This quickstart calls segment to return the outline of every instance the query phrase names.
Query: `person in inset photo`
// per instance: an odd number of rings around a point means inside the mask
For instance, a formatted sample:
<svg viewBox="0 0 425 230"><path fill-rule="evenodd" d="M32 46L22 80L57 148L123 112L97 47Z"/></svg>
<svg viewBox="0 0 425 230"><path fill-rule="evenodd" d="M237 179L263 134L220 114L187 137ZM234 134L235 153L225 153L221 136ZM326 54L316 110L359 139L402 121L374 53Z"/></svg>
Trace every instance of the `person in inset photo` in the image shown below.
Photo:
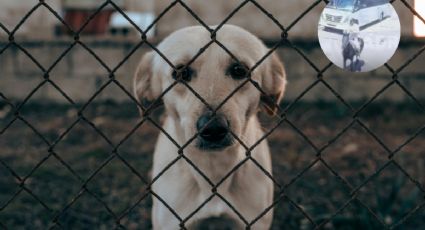
<svg viewBox="0 0 425 230"><path fill-rule="evenodd" d="M359 36L360 29L358 19L351 17L350 22L344 31L343 30L342 44L343 64L345 69L352 71L361 71L361 67L365 64L359 58L364 46L364 41ZM348 66L347 61L350 61Z"/></svg>

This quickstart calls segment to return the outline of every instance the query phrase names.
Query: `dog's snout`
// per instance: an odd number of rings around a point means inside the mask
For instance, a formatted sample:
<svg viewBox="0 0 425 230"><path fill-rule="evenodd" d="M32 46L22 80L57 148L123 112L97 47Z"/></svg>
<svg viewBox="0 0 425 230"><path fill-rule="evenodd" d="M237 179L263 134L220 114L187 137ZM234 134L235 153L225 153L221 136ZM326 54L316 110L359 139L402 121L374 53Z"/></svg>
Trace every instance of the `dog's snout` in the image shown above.
<svg viewBox="0 0 425 230"><path fill-rule="evenodd" d="M199 220L193 224L187 229L200 230L228 230L243 229L235 220L230 217L226 215L221 215L223 216L215 217L211 217Z"/></svg>
<svg viewBox="0 0 425 230"><path fill-rule="evenodd" d="M206 149L217 149L225 147L230 145L231 143L230 129L228 120L222 115L218 114L214 116L209 113L200 116L196 124L196 127L199 133L200 140L199 147Z"/></svg>
<svg viewBox="0 0 425 230"><path fill-rule="evenodd" d="M215 142L220 141L229 133L229 125L227 120L222 116L218 115L214 116L214 117L209 114L206 114L201 116L198 120L196 125L201 137L206 140L211 142Z"/></svg>

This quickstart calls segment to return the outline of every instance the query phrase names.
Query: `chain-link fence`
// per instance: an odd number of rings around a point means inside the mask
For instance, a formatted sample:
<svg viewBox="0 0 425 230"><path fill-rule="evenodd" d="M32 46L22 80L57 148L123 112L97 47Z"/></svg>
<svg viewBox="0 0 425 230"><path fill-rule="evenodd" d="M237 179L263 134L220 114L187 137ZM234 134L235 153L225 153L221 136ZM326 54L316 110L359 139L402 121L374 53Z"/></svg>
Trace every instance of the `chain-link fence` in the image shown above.
<svg viewBox="0 0 425 230"><path fill-rule="evenodd" d="M17 49L22 52L36 65L43 77L42 81L28 93L24 100L17 103L0 92L3 108L8 108L8 114L2 117L0 136L4 145L4 154L0 154L0 162L3 178L0 197L0 227L7 229L26 228L106 228L141 229L150 228L150 215L151 199L156 199L168 208L181 224L175 227L185 229L191 218L214 197L219 198L238 216L248 229L267 213L275 208L273 228L338 228L390 228L407 227L415 229L425 225L425 199L422 133L425 127L422 123L425 107L421 101L415 97L399 78L400 73L424 52L425 45L418 49L395 68L386 63L390 80L365 102L356 106L344 99L326 78L327 71L334 66L330 63L322 68L291 40L291 29L313 9L329 1L316 0L294 20L285 26L255 0L243 0L216 28L211 28L182 0L173 1L145 31L140 28L111 0L106 1L94 12L78 30L73 30L47 2L40 0L22 19L12 31L0 24L1 29L7 34L9 39L0 51L0 55L9 49ZM285 47L300 56L315 73L315 80L298 93L296 99L276 106L280 109L268 126L264 136L249 147L237 135L232 134L236 141L246 150L246 158L240 162L217 183L212 182L185 154L185 148L197 137L198 133L186 143L180 145L163 129L157 113L149 113L152 107L141 105L115 74L137 50L144 46L159 54L175 71L180 71L145 35L172 7L181 6L202 26L211 34L211 40L186 65L191 65L210 45L219 45L234 61L239 62L237 58L215 35L245 4L252 4L281 29L281 38L271 45L268 53L257 62L248 72L252 72L268 57L280 48ZM105 7L111 7L125 17L141 35L141 39L116 66L107 65L98 54L80 38L80 34L93 18ZM73 41L53 63L45 66L14 38L16 32L38 8L47 8L73 36ZM275 200L255 218L247 219L218 190L219 186L247 162L254 163L275 185ZM153 191L151 187L176 161L186 161L211 187L211 195L188 216L182 216ZM64 57L77 45L90 53L104 69L108 77L83 105L76 103L59 85L51 73ZM165 134L179 149L176 158L154 178L150 181L148 171L152 158L149 153L153 152L155 137L159 133ZM98 104L94 101L104 90L112 85L119 88L131 101L133 106L142 109L144 116L140 119L127 108L131 105ZM47 85L54 88L71 106L66 108L56 106L53 113L51 106L27 105L33 96ZM245 85L251 84L262 94L266 93L248 74L244 81L216 107L211 106L186 82L177 78L174 84L164 91L158 100L177 85L183 85L205 105L214 116L219 109ZM287 152L284 156L274 156L274 174L270 175L250 154L263 139L270 139L272 155ZM341 105L337 107L327 104L307 104L301 100L318 84L329 91ZM381 107L374 105L380 96L393 87L397 87L409 97L414 104L407 106L386 104ZM391 127L404 127L394 117L409 123L409 138L389 144L383 139ZM313 131L311 119L299 126L295 117L324 117L327 123ZM20 155L20 151L29 152L36 161L23 169L21 163L27 160ZM377 132L371 124L376 114L390 121L381 123ZM398 0L406 7L424 23L425 21L406 0ZM94 120L94 114L113 110L113 116ZM397 158L407 146L413 153L408 157ZM86 152L86 158L76 153L91 145L96 145ZM29 150L26 145L42 147ZM18 132L12 131L19 122ZM358 158L351 156L366 152ZM318 141L321 135L328 137ZM350 173L344 170L351 167ZM334 158L335 154L344 156Z"/></svg>

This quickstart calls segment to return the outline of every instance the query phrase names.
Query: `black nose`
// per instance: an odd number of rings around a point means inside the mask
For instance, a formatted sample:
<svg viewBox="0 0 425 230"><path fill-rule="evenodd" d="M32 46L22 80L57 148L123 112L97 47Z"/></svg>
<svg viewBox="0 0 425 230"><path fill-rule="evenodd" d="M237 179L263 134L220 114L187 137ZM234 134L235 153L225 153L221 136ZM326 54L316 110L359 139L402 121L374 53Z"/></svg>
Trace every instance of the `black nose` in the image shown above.
<svg viewBox="0 0 425 230"><path fill-rule="evenodd" d="M219 115L213 116L209 113L202 115L198 120L196 124L197 129L202 140L212 143L218 143L224 140L228 136L229 132L229 124L225 117L221 115Z"/></svg>

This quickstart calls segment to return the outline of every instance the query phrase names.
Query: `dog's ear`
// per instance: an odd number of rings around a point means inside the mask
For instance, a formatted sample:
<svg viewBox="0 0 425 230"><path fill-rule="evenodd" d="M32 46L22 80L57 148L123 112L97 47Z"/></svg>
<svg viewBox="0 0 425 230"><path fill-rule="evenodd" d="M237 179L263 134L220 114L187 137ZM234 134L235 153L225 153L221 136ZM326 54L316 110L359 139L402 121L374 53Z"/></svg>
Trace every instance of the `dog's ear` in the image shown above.
<svg viewBox="0 0 425 230"><path fill-rule="evenodd" d="M140 104L147 110L143 111L139 108L142 115L145 115L161 105L163 104L162 100L157 100L157 97L159 97L161 90L160 84L160 80L158 77L154 78L154 74L152 69L154 53L152 52L147 52L143 57L136 70L133 81L133 88L135 97Z"/></svg>
<svg viewBox="0 0 425 230"><path fill-rule="evenodd" d="M269 115L275 115L278 109L277 105L279 104L283 96L285 89L287 81L286 80L286 75L284 67L278 56L274 53L269 56L264 64L266 65L265 72L262 77L262 88L265 93L261 95L261 100L262 106Z"/></svg>

